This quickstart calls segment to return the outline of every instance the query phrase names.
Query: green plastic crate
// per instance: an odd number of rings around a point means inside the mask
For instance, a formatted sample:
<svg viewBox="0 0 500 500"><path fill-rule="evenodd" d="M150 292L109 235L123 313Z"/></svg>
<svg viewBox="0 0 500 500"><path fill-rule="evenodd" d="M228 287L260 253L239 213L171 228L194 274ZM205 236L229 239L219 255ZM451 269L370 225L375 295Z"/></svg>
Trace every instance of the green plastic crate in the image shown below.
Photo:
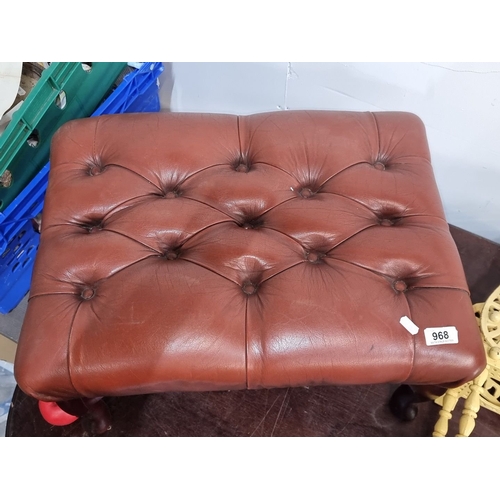
<svg viewBox="0 0 500 500"><path fill-rule="evenodd" d="M8 205L26 186L43 166L48 162L51 138L60 126L70 120L91 115L112 88L114 83L125 68L127 63L107 62L82 63L78 62L55 62L43 71L41 78L28 96L19 110L13 114L13 118L0 138L0 178L3 174L4 183L0 187L0 209L4 210Z"/></svg>

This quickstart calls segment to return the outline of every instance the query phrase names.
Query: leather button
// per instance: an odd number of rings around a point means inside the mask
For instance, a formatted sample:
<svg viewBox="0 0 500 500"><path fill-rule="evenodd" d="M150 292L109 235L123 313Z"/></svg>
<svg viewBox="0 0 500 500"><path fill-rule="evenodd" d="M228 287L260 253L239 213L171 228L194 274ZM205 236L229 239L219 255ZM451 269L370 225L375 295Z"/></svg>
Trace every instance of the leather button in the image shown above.
<svg viewBox="0 0 500 500"><path fill-rule="evenodd" d="M249 283L244 283L242 286L242 290L244 293L248 295L252 295L256 293L258 288L257 285L247 282Z"/></svg>
<svg viewBox="0 0 500 500"><path fill-rule="evenodd" d="M103 222L101 221L96 221L86 226L85 227L89 233L90 233L102 230L104 226Z"/></svg>
<svg viewBox="0 0 500 500"><path fill-rule="evenodd" d="M392 226L394 225L394 221L390 219L381 219L379 222L380 225L383 226Z"/></svg>
<svg viewBox="0 0 500 500"><path fill-rule="evenodd" d="M252 167L250 162L246 154L241 154L231 162L230 165L235 171L243 173L246 173L250 171Z"/></svg>
<svg viewBox="0 0 500 500"><path fill-rule="evenodd" d="M255 229L260 227L264 224L263 223L262 219L258 218L260 219L254 219L246 221L241 224L241 227L245 229Z"/></svg>
<svg viewBox="0 0 500 500"><path fill-rule="evenodd" d="M87 287L88 288L84 288L81 293L81 297L85 300L88 300L92 299L95 295L95 291L93 288Z"/></svg>
<svg viewBox="0 0 500 500"><path fill-rule="evenodd" d="M176 188L168 190L166 190L163 198L172 199L179 197L181 194L180 190Z"/></svg>
<svg viewBox="0 0 500 500"><path fill-rule="evenodd" d="M379 225L388 227L390 226L399 225L403 218L404 217L399 217L394 215L390 215L388 216L382 216L378 218Z"/></svg>
<svg viewBox="0 0 500 500"><path fill-rule="evenodd" d="M174 260L178 258L179 254L179 252L174 250L168 250L164 255L164 257L168 260Z"/></svg>
<svg viewBox="0 0 500 500"><path fill-rule="evenodd" d="M250 166L244 163L239 163L235 168L236 171L239 172L246 173L250 171Z"/></svg>
<svg viewBox="0 0 500 500"><path fill-rule="evenodd" d="M386 165L383 163L379 161L378 161L373 164L373 166L378 170L384 170L386 169Z"/></svg>
<svg viewBox="0 0 500 500"><path fill-rule="evenodd" d="M88 175L93 176L95 176L101 174L105 169L105 165L104 165L98 160L93 160L95 161L90 161L88 164Z"/></svg>
<svg viewBox="0 0 500 500"><path fill-rule="evenodd" d="M320 263L324 256L324 254L314 251L309 251L306 255L307 260L311 263L315 264Z"/></svg>
<svg viewBox="0 0 500 500"><path fill-rule="evenodd" d="M395 290L399 292L403 292L407 290L407 284L402 280L398 280L394 282L393 286Z"/></svg>
<svg viewBox="0 0 500 500"><path fill-rule="evenodd" d="M304 187L306 188L302 188L299 192L300 196L306 199L311 197L315 194L314 193L310 188Z"/></svg>

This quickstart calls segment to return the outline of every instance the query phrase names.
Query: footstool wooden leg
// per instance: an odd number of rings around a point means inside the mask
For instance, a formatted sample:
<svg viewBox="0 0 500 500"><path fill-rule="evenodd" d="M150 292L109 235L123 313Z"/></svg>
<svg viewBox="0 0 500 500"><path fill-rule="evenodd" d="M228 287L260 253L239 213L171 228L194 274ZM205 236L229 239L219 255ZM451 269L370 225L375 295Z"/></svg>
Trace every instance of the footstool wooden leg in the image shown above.
<svg viewBox="0 0 500 500"><path fill-rule="evenodd" d="M394 416L395 416L402 421L411 421L417 416L418 410L416 403L419 402L419 396L415 390L409 385L400 385L393 394L389 402L389 407Z"/></svg>
<svg viewBox="0 0 500 500"><path fill-rule="evenodd" d="M62 426L71 424L79 418L88 414L92 423L92 433L97 434L102 434L111 428L111 416L108 407L101 398L82 398L68 401L64 401L56 403L48 403L40 402L39 407L42 415L47 422L53 425L57 425Z"/></svg>
<svg viewBox="0 0 500 500"><path fill-rule="evenodd" d="M398 387L394 392L389 401L389 407L393 415L404 422L408 422L414 419L418 413L417 403L421 403L425 401L430 401L429 396L425 390L418 390L411 386L403 384Z"/></svg>
<svg viewBox="0 0 500 500"><path fill-rule="evenodd" d="M436 386L412 386L403 384L396 389L389 402L389 407L394 416L395 416L402 421L411 421L417 416L418 412L417 403L428 402L445 393L447 389Z"/></svg>

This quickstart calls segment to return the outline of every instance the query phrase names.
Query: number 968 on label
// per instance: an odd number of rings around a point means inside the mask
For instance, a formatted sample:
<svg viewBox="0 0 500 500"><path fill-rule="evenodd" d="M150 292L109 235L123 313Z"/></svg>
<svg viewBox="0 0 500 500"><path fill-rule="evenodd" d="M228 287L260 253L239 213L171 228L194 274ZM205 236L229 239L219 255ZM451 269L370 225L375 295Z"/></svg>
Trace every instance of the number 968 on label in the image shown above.
<svg viewBox="0 0 500 500"><path fill-rule="evenodd" d="M455 344L458 343L458 332L456 328L452 326L447 327L443 327L429 328L424 329L425 340L427 345Z"/></svg>

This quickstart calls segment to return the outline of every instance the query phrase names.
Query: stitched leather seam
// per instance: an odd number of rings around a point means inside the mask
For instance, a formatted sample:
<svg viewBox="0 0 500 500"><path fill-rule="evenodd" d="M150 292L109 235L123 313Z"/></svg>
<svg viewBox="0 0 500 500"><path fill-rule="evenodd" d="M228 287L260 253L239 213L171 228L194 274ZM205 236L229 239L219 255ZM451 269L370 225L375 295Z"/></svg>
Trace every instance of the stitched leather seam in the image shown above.
<svg viewBox="0 0 500 500"><path fill-rule="evenodd" d="M197 202L206 206L220 213L225 216L229 217L231 219L235 222L238 222L229 214L218 208L213 206L206 202L187 196L183 196L183 198L188 199L192 201Z"/></svg>
<svg viewBox="0 0 500 500"><path fill-rule="evenodd" d="M256 126L253 128L253 130L252 134L248 142L248 145L247 150L250 150L253 139L258 130L265 122L271 118L272 114L273 113L270 113Z"/></svg>
<svg viewBox="0 0 500 500"><path fill-rule="evenodd" d="M71 322L69 331L68 335L67 348L67 365L68 377L71 384L75 392L79 395L81 393L76 389L71 372L71 338L72 336L74 323L78 312L83 302L80 302L77 307L74 314Z"/></svg>
<svg viewBox="0 0 500 500"><path fill-rule="evenodd" d="M361 164L368 163L368 161L359 161L342 168L342 169L337 172L333 174L329 177L320 185L320 189L327 183L337 176L345 171L350 168Z"/></svg>
<svg viewBox="0 0 500 500"><path fill-rule="evenodd" d="M351 201L358 204L369 211L372 215L373 213L373 209L361 202L349 196L339 193L331 193L326 191L322 191L321 194L327 194L341 197Z"/></svg>
<svg viewBox="0 0 500 500"><path fill-rule="evenodd" d="M237 128L238 142L239 148L239 155L241 159L242 157L242 148L240 130L240 117L239 114L236 118L238 119L236 120Z"/></svg>
<svg viewBox="0 0 500 500"><path fill-rule="evenodd" d="M245 324L244 326L245 330L244 334L245 352L245 386L247 390L249 386L248 379L248 325L248 308L249 298L247 295L246 299L245 310Z"/></svg>
<svg viewBox="0 0 500 500"><path fill-rule="evenodd" d="M375 115L373 112L370 112L370 117L371 115L374 121L377 137L377 145L378 155L380 155L381 142L379 126Z"/></svg>
<svg viewBox="0 0 500 500"><path fill-rule="evenodd" d="M103 232L106 231L128 239L140 245L145 248L149 249L157 254L162 254L158 250L150 246L145 243L139 241L132 237L118 231L114 229L106 228L102 229Z"/></svg>
<svg viewBox="0 0 500 500"><path fill-rule="evenodd" d="M356 263L327 255L326 254L325 259L336 260L359 268L379 276L388 279L392 278L382 273ZM443 286L435 285L437 286L429 285L417 285L408 287L408 291L419 289L429 288L433 288L451 290L456 290L464 292L470 295L469 291L460 287L452 286Z"/></svg>
<svg viewBox="0 0 500 500"><path fill-rule="evenodd" d="M92 159L95 159L95 150L97 134L97 129L101 118L99 117L98 117L95 124L93 141L92 152Z"/></svg>
<svg viewBox="0 0 500 500"><path fill-rule="evenodd" d="M287 268L281 270L266 278L259 283L262 284L271 279L289 270L302 264L306 264L308 263L300 259L300 261L287 267Z"/></svg>
<svg viewBox="0 0 500 500"><path fill-rule="evenodd" d="M391 149L388 153L389 156L391 156L396 148L405 138L407 134L407 132L405 132L399 141L394 144ZM393 131L389 142L392 143L395 131Z"/></svg>
<svg viewBox="0 0 500 500"><path fill-rule="evenodd" d="M377 226L374 224L369 224L369 225L360 229L356 232L352 234L336 244L327 251L327 253L337 248L344 243L348 241L366 230ZM339 259L337 260L341 260L343 259Z"/></svg>
<svg viewBox="0 0 500 500"><path fill-rule="evenodd" d="M227 163L216 163L206 166L199 168L201 169L191 173L178 182L179 186L183 184L188 180L200 173L205 171L209 169L221 166L228 166L231 164Z"/></svg>
<svg viewBox="0 0 500 500"><path fill-rule="evenodd" d="M470 291L467 289L455 286L450 286L430 285L419 285L410 287L409 286L409 290L426 289L433 289L431 288L440 289L451 290L455 290L463 292L470 296Z"/></svg>
<svg viewBox="0 0 500 500"><path fill-rule="evenodd" d="M404 381L407 381L410 377L413 371L414 367L416 348L416 336L414 335L410 335L412 338L412 345L411 360L407 376L404 379ZM406 295L403 293L404 298L408 309L408 315L407 315L411 320L412 316L412 312L410 304L408 299Z"/></svg>
<svg viewBox="0 0 500 500"><path fill-rule="evenodd" d="M299 245L303 248L303 244L292 236L273 227L269 226L265 226L265 230L266 229L277 232L278 233L290 239L294 242Z"/></svg>
<svg viewBox="0 0 500 500"><path fill-rule="evenodd" d="M328 255L325 255L325 259L335 260L346 264L351 265L357 268L368 272L387 281L390 278L386 275L382 273L363 266L359 264L349 261L344 260L337 257L333 257Z"/></svg>
<svg viewBox="0 0 500 500"><path fill-rule="evenodd" d="M271 207L262 212L261 214L257 216L257 218L261 217L264 215L268 214L275 209L286 203L298 198L294 195L293 194L290 198L286 199Z"/></svg>
<svg viewBox="0 0 500 500"><path fill-rule="evenodd" d="M185 261L191 263L200 267L224 279L233 283L239 287L240 287L240 284L236 281L228 277L221 274L213 269L210 268L200 263L187 258L183 258L181 259Z"/></svg>
<svg viewBox="0 0 500 500"><path fill-rule="evenodd" d="M133 206L122 207L126 204L134 201L140 199L145 198L144 203L148 202L152 202L151 196L154 196L156 202L156 194L151 193L147 193L147 194L136 196L119 203L109 211L103 218L103 222L107 222L108 219L120 213L124 210L133 209L142 204L142 203L131 205Z"/></svg>
<svg viewBox="0 0 500 500"><path fill-rule="evenodd" d="M254 164L260 164L269 166L274 168L286 174L296 181L298 184L299 182L299 180L290 172L288 172L285 170L276 165L272 164L268 162L260 161L255 161Z"/></svg>
<svg viewBox="0 0 500 500"><path fill-rule="evenodd" d="M187 243L192 239L207 230L218 225L229 223L233 224L234 220L230 219L229 220L225 220L217 221L206 226L200 229L194 233L190 235L179 244L183 246Z"/></svg>
<svg viewBox="0 0 500 500"><path fill-rule="evenodd" d="M44 293L40 293L34 294L29 296L28 302L35 298L46 296L61 295L72 295L76 297L80 294L72 292L46 292Z"/></svg>
<svg viewBox="0 0 500 500"><path fill-rule="evenodd" d="M131 168L117 163L109 163L105 165L107 166L105 167L114 167L121 168L130 172L131 173L136 175L147 182L149 184L155 187L161 192L162 188L143 175L139 173Z"/></svg>
<svg viewBox="0 0 500 500"><path fill-rule="evenodd" d="M143 198L147 198L143 203L150 203L157 200L151 200L151 194L147 194L145 195L141 195L130 199L120 203L113 208L106 214L102 220L104 222L108 222L110 217L114 217L118 214L125 210L132 210L143 204L138 204L131 206L121 208L125 204L135 200ZM64 226L74 226L75 224L79 224L79 222L73 222L69 221L71 222L66 222L48 225L45 230L52 228ZM187 198L193 201L198 201L198 200ZM120 211L116 209L120 208Z"/></svg>
<svg viewBox="0 0 500 500"><path fill-rule="evenodd" d="M115 216L123 211L128 210L133 210L142 205L148 203L152 203L158 201L155 199L151 199L152 194L148 194L146 195L142 195L120 203L104 216L103 222L105 222L110 218ZM200 203L202 203L206 206L213 209L213 210L217 211L223 215L225 215L233 220L229 215L214 207L208 204L187 196L183 196L182 198L188 200ZM122 208L118 210L121 206L129 202L141 198L146 198L142 203L136 204L132 206Z"/></svg>
<svg viewBox="0 0 500 500"><path fill-rule="evenodd" d="M114 272L96 281L95 285L101 284L100 283L113 277L125 270L141 262L151 258L154 257L154 258L158 258L158 254L153 254L155 255L148 255L142 258L128 264Z"/></svg>

